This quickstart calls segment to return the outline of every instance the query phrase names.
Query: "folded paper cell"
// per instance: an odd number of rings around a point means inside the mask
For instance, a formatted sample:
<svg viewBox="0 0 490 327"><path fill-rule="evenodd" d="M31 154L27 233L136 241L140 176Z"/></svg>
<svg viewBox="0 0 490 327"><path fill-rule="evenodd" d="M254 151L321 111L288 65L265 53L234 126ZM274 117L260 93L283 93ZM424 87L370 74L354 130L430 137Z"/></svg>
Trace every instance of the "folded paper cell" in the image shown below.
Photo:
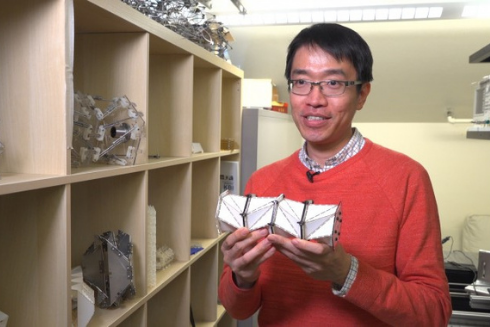
<svg viewBox="0 0 490 327"><path fill-rule="evenodd" d="M342 217L341 204L315 204L310 200L299 202L288 199L282 194L276 197L257 197L253 195L242 196L231 194L228 190L220 194L216 212L217 228L220 233L233 231L241 227L247 227L250 231L262 228L268 228L271 233L285 233L291 236L308 240L323 238L327 239L328 244L334 247L339 238Z"/></svg>

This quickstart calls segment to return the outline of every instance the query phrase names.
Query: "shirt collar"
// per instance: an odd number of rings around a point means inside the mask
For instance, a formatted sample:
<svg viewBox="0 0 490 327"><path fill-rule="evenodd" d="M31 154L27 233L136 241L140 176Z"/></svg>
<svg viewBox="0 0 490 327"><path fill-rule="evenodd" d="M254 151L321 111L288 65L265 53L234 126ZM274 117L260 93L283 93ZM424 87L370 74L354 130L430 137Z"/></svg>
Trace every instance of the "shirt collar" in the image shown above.
<svg viewBox="0 0 490 327"><path fill-rule="evenodd" d="M305 167L315 172L324 172L335 167L340 164L346 161L355 155L361 150L365 143L365 139L355 126L353 129L354 133L348 143L335 155L324 162L323 166L316 162L308 156L306 148L307 142L305 141L302 148L300 149L299 156L300 161L305 165Z"/></svg>

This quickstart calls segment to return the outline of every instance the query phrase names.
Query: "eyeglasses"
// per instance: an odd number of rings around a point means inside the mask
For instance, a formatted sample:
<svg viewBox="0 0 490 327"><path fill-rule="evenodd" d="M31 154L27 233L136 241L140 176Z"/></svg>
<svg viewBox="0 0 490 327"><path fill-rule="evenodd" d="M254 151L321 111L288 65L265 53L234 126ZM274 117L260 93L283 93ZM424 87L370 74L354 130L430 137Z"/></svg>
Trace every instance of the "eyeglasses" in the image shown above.
<svg viewBox="0 0 490 327"><path fill-rule="evenodd" d="M288 83L289 90L294 94L299 95L309 95L314 86L319 86L321 93L325 96L335 96L342 95L345 91L347 86L359 85L364 83L361 81L348 81L332 80L328 80L316 82L309 81L301 79L296 80L289 80Z"/></svg>

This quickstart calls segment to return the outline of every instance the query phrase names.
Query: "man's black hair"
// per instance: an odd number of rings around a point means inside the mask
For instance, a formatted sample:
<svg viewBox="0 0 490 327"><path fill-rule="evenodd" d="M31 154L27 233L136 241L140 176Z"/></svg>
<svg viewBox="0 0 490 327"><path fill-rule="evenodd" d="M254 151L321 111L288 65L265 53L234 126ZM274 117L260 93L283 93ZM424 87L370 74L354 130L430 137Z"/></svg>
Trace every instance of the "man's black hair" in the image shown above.
<svg viewBox="0 0 490 327"><path fill-rule="evenodd" d="M354 67L357 73L357 80L364 82L369 82L373 80L372 72L373 58L369 46L359 34L351 29L341 25L333 23L318 23L304 29L293 39L288 48L288 52L286 62L285 76L288 81L291 77L292 62L298 49L303 46L317 46L327 52L339 61L350 61Z"/></svg>

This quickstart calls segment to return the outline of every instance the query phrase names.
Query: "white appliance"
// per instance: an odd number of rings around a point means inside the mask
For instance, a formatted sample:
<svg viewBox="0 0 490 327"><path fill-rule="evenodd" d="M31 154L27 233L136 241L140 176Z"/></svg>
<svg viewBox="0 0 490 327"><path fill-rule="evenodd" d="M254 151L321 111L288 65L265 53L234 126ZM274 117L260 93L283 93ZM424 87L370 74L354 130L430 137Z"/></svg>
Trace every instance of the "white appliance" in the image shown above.
<svg viewBox="0 0 490 327"><path fill-rule="evenodd" d="M253 172L262 167L290 155L302 146L303 140L296 127L292 119L291 115L270 110L256 109L243 109L242 114L242 138L240 171L240 194L243 195L246 183Z"/></svg>

